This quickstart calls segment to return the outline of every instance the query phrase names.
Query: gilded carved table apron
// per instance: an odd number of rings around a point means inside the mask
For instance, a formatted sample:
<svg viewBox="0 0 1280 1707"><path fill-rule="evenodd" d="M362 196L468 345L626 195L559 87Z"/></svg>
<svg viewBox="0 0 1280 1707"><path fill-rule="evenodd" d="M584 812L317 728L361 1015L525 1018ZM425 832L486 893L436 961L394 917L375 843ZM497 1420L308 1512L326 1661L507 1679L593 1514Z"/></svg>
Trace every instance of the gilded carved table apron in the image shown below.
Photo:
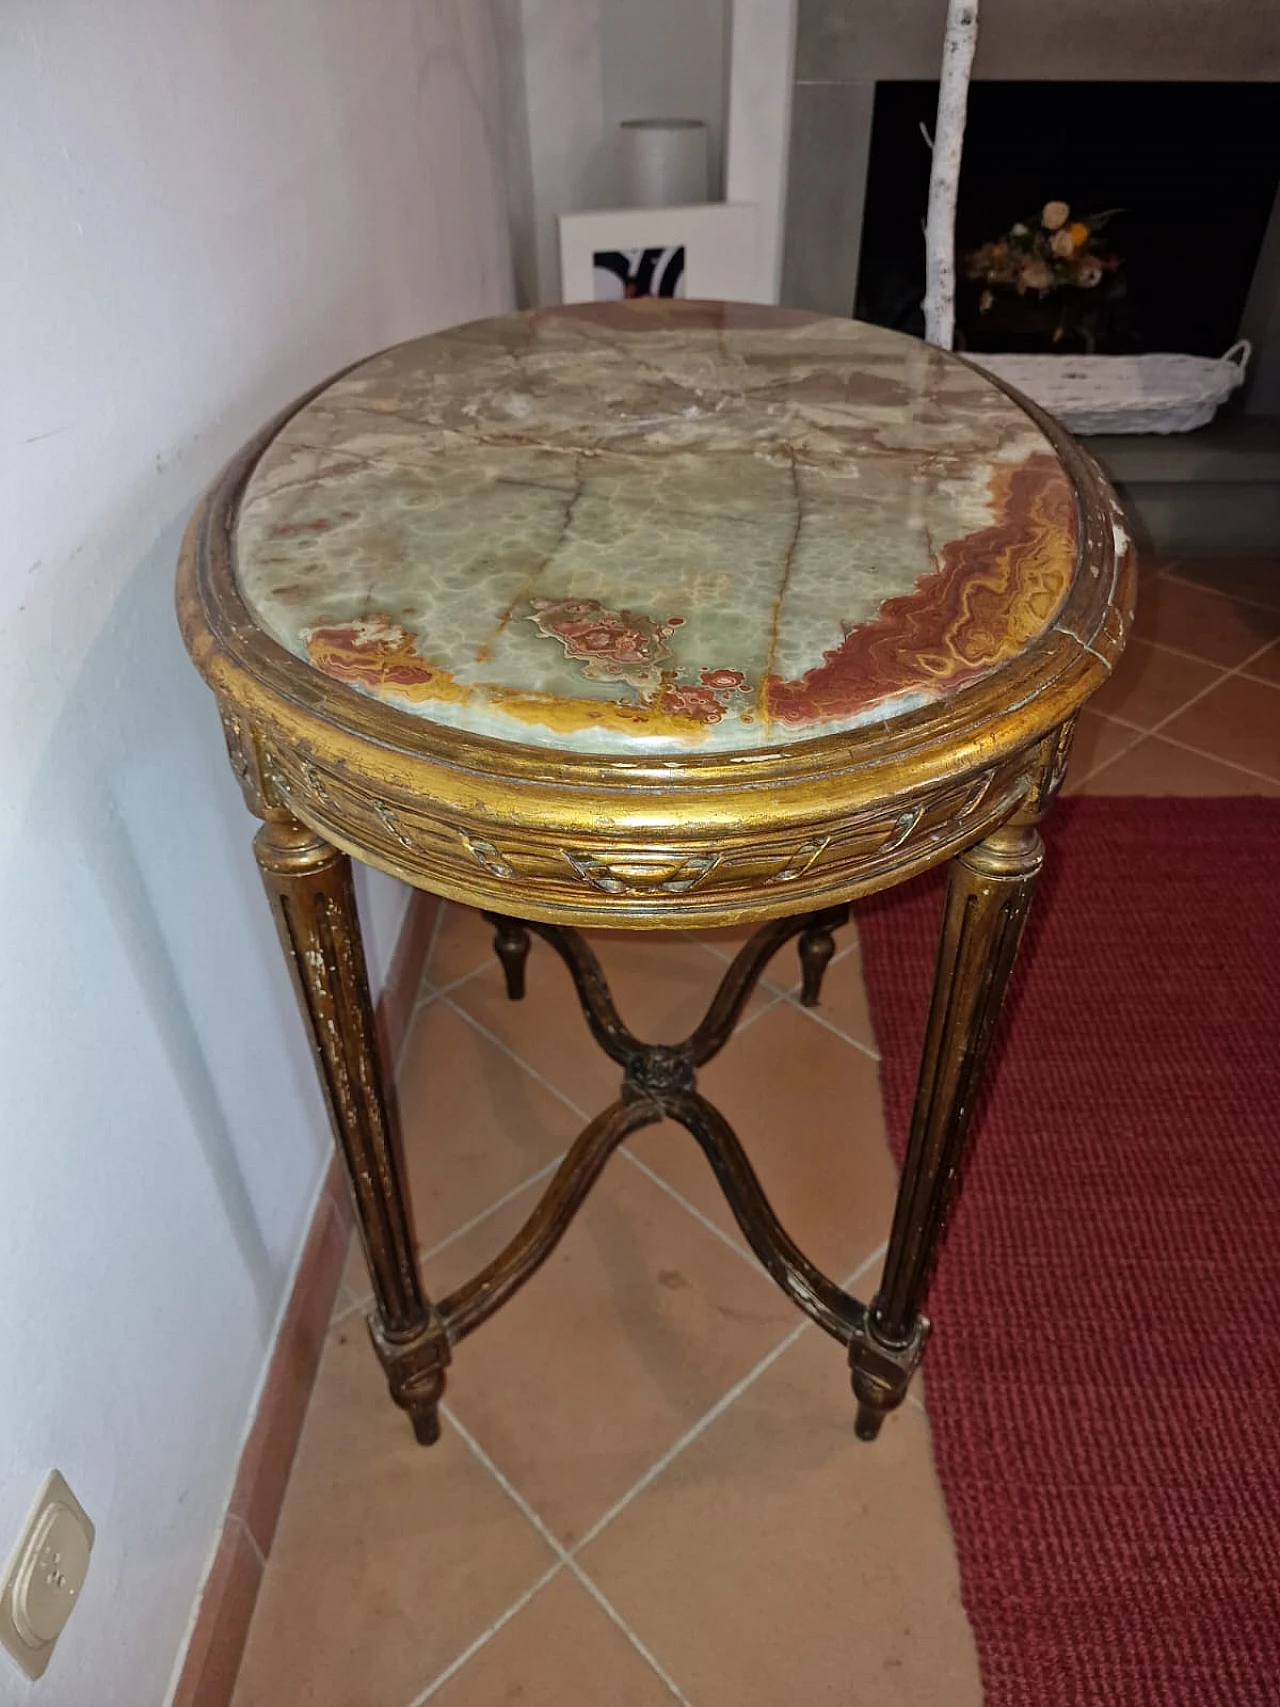
<svg viewBox="0 0 1280 1707"><path fill-rule="evenodd" d="M859 1434L869 1440L904 1395L930 1330L922 1308L972 1105L1043 853L1036 826L1063 777L1074 715L1114 667L1131 614L1134 573L1118 504L1090 458L1044 415L957 358L868 325L746 305L635 302L510 314L395 347L339 375L267 427L223 473L189 526L177 593L186 645L218 698L232 761L260 828L255 846L320 1070L375 1292L369 1327L395 1399L430 1443L452 1350L544 1262L614 1149L638 1128L669 1116L700 1145L760 1262L799 1306L848 1349ZM530 931L543 936L567 962L596 1041L621 1067L620 1097L581 1133L524 1229L475 1279L438 1302L424 1296L375 1035L348 856L487 912L512 998L522 995ZM951 860L943 933L903 1174L879 1291L864 1305L815 1268L776 1220L737 1136L696 1087L696 1069L726 1041L770 955L798 937L805 1001L813 1004L850 900ZM647 1045L626 1029L580 927L685 928L759 924L727 972L704 1020L682 1045Z"/></svg>

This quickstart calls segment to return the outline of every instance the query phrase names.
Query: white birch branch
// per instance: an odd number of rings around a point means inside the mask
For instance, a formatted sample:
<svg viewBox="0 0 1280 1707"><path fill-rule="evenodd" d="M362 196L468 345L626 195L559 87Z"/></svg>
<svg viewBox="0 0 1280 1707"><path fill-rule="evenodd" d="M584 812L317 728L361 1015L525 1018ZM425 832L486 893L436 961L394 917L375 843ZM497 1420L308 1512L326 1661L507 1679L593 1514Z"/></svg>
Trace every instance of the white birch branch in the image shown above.
<svg viewBox="0 0 1280 1707"><path fill-rule="evenodd" d="M936 125L934 137L926 230L926 289L923 303L926 341L938 347L950 350L954 339L955 303L955 217L969 83L977 40L979 0L948 0L947 16Z"/></svg>

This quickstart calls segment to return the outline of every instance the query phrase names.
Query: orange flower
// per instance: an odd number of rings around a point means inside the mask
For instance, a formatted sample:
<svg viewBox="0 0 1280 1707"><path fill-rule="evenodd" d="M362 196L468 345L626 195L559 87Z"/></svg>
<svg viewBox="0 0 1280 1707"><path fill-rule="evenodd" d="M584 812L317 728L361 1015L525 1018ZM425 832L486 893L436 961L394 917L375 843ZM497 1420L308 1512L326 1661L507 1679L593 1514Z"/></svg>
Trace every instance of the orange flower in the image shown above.
<svg viewBox="0 0 1280 1707"><path fill-rule="evenodd" d="M1071 223L1068 229L1073 246L1079 250L1088 240L1090 234L1088 225L1077 221Z"/></svg>

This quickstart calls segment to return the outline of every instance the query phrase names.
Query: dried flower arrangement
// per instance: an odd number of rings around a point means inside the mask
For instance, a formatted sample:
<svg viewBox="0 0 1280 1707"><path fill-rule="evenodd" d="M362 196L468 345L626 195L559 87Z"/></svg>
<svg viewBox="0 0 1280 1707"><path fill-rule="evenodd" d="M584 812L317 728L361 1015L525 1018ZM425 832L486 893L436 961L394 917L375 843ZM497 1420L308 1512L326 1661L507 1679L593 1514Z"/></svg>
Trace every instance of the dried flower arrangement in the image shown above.
<svg viewBox="0 0 1280 1707"><path fill-rule="evenodd" d="M1117 208L1073 222L1067 202L1047 201L1037 219L1016 222L1002 238L984 244L963 257L964 276L985 286L978 304L983 313L994 303L993 287L1012 287L1020 296L1034 290L1042 298L1064 287L1091 289L1122 265L1119 255L1099 249L1095 239Z"/></svg>

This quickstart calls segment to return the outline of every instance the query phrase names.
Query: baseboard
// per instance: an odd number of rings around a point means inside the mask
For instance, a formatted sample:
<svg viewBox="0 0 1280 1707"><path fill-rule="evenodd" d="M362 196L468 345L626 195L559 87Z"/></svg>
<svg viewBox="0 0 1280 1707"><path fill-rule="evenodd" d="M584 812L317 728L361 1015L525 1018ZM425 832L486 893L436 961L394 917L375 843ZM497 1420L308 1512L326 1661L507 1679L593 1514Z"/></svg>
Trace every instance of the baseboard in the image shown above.
<svg viewBox="0 0 1280 1707"><path fill-rule="evenodd" d="M240 1462L215 1556L205 1581L170 1707L229 1707L260 1584L271 1547L345 1261L352 1216L337 1156L333 1157L315 1209ZM376 1008L377 1031L385 1069L393 1073L421 984L438 903L434 897L415 890L411 895L390 969Z"/></svg>

